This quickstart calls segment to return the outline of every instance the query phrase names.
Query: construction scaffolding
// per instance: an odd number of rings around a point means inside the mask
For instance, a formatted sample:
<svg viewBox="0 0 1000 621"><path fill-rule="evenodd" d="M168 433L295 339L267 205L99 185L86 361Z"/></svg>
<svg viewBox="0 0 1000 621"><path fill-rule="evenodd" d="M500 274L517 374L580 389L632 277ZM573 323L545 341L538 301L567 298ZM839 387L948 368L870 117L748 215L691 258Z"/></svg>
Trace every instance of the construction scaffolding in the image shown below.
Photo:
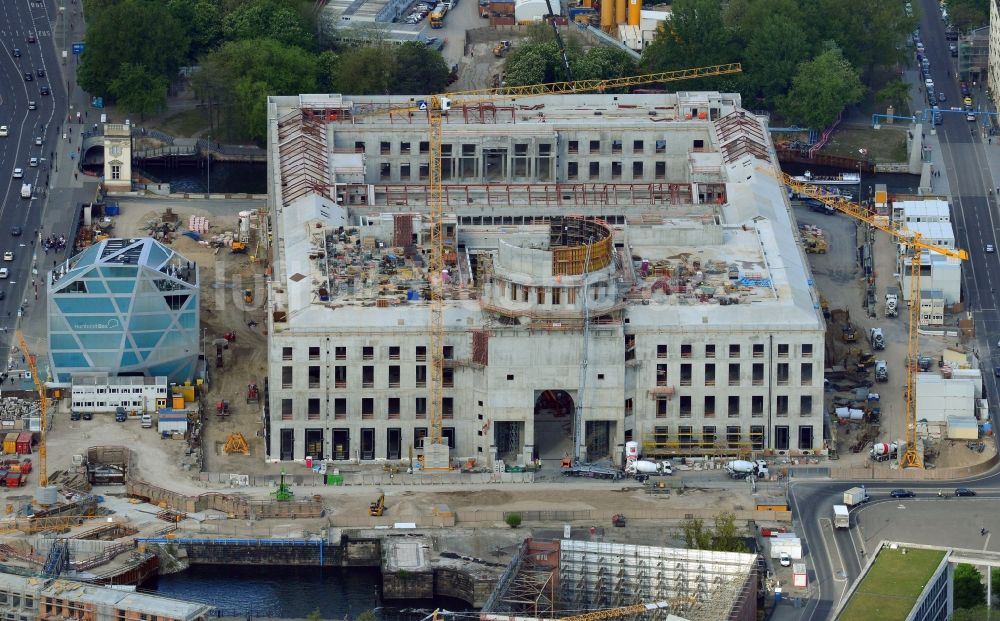
<svg viewBox="0 0 1000 621"><path fill-rule="evenodd" d="M755 617L759 583L757 555L573 540L543 541L528 539L499 581L497 589L483 608L481 619L496 619L518 616L541 618L553 618L650 602L669 601L669 606L650 610L638 617L651 620L665 619L670 613L692 621L717 621L722 619Z"/></svg>

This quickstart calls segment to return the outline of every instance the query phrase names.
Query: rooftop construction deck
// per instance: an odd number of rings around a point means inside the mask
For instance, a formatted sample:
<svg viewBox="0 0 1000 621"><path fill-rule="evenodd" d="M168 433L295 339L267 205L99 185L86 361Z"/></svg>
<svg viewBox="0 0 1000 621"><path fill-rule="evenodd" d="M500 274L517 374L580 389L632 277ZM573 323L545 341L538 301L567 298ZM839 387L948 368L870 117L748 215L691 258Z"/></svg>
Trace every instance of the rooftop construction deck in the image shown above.
<svg viewBox="0 0 1000 621"><path fill-rule="evenodd" d="M748 554L569 540L548 541L527 539L501 578L496 590L482 610L481 619L498 621L519 618L551 619L591 611L641 604L660 604L640 617L647 619L663 619L672 614L690 621L717 621L721 619L754 619L756 614L757 592L760 587L756 554Z"/></svg>

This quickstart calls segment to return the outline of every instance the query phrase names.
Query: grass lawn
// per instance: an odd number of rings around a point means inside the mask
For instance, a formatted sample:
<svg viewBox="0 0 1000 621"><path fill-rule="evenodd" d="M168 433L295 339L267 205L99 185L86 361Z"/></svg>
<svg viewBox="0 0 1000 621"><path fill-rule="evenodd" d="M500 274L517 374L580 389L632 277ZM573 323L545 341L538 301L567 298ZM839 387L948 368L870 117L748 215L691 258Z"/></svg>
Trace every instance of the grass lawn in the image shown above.
<svg viewBox="0 0 1000 621"><path fill-rule="evenodd" d="M866 149L870 160L881 163L896 162L904 162L908 160L906 142L906 125L895 126L883 125L877 131L869 126L850 125L845 127L840 127L833 132L828 143L820 150L820 154L859 158L858 150L862 148Z"/></svg>
<svg viewBox="0 0 1000 621"><path fill-rule="evenodd" d="M937 550L907 549L905 555L902 548L895 550L886 548L881 550L874 564L859 586L837 621L861 621L875 619L882 621L904 621L909 614L917 598L943 558L945 553Z"/></svg>
<svg viewBox="0 0 1000 621"><path fill-rule="evenodd" d="M197 132L207 129L210 125L207 108L192 108L153 122L149 124L163 132L176 137L193 137Z"/></svg>

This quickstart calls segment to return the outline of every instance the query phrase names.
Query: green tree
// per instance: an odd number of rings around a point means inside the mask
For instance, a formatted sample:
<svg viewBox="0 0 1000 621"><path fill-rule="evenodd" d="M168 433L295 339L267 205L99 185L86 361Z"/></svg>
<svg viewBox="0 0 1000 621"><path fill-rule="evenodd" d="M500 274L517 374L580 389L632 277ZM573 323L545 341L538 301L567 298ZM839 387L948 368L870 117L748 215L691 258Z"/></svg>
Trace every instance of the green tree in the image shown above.
<svg viewBox="0 0 1000 621"><path fill-rule="evenodd" d="M335 86L337 73L337 69L340 63L339 55L331 50L325 50L317 56L317 85L322 92L338 92Z"/></svg>
<svg viewBox="0 0 1000 621"><path fill-rule="evenodd" d="M824 128L833 122L841 111L848 105L856 103L861 99L864 91L857 72L843 56L839 48L832 46L814 59L800 64L794 78L791 91L779 101L778 108L790 123L812 128Z"/></svg>
<svg viewBox="0 0 1000 621"><path fill-rule="evenodd" d="M689 518L683 522L682 527L685 542L685 546L690 549L712 549L712 534L710 529L706 528L703 521L698 518Z"/></svg>
<svg viewBox="0 0 1000 621"><path fill-rule="evenodd" d="M743 73L738 79L740 90L748 107L753 101L753 107L773 107L780 95L787 93L798 64L812 55L813 45L806 32L802 9L795 0L734 0L726 7L725 22L732 30L742 54Z"/></svg>
<svg viewBox="0 0 1000 621"><path fill-rule="evenodd" d="M223 21L223 33L226 39L230 41L267 38L276 40L284 44L307 48L313 47L313 39L309 26L298 12L280 0L249 0L226 15Z"/></svg>
<svg viewBox="0 0 1000 621"><path fill-rule="evenodd" d="M504 64L504 74L507 84L513 86L545 83L549 74L549 70L551 63L551 54L547 48L548 44L540 44L536 43L521 45L514 49L507 57Z"/></svg>
<svg viewBox="0 0 1000 621"><path fill-rule="evenodd" d="M665 21L651 44L643 51L641 64L645 72L668 71L733 62L739 59L732 31L724 24L723 0L676 0L672 5L671 19ZM684 88L694 90L710 87L708 80L690 80L684 82ZM722 88L716 79L711 88Z"/></svg>
<svg viewBox="0 0 1000 621"><path fill-rule="evenodd" d="M305 617L306 621L322 621L323 617L321 611L319 607L317 607Z"/></svg>
<svg viewBox="0 0 1000 621"><path fill-rule="evenodd" d="M712 542L712 549L717 551L738 552L747 552L747 548L735 525L735 514L731 512L724 512L715 516L714 521L715 525L714 534Z"/></svg>
<svg viewBox="0 0 1000 621"><path fill-rule="evenodd" d="M298 47L286 45L271 39L226 42L207 56L202 64L202 70L196 74L193 83L196 93L219 110L225 111L222 117L223 134L228 138L245 138L260 141L266 136L266 113L267 97L271 95L294 95L316 91L317 57Z"/></svg>
<svg viewBox="0 0 1000 621"><path fill-rule="evenodd" d="M395 60L390 44L379 44L346 49L341 53L333 82L337 86L333 91L345 94L368 95L386 95L392 92L392 81L394 76Z"/></svg>
<svg viewBox="0 0 1000 621"><path fill-rule="evenodd" d="M991 591L994 593L1000 593L1000 568L995 567L991 569Z"/></svg>
<svg viewBox="0 0 1000 621"><path fill-rule="evenodd" d="M362 612L356 617L355 621L377 621L377 618L375 614L372 610L367 610Z"/></svg>
<svg viewBox="0 0 1000 621"><path fill-rule="evenodd" d="M904 61L909 53L903 45L905 37L919 25L915 17L907 17L899 0L867 0L863 2L855 2L848 0L821 0L814 4L813 20L821 24L824 37L832 37L853 65L861 69L868 80L872 78L874 67L882 65L890 65Z"/></svg>
<svg viewBox="0 0 1000 621"><path fill-rule="evenodd" d="M574 65L571 64L575 79L610 79L635 75L637 71L636 64L628 54L622 50L601 46L590 48Z"/></svg>
<svg viewBox="0 0 1000 621"><path fill-rule="evenodd" d="M522 521L522 516L518 513L508 513L505 518L505 522L510 528L515 529L521 525Z"/></svg>
<svg viewBox="0 0 1000 621"><path fill-rule="evenodd" d="M442 93L448 85L449 69L442 55L422 42L408 42L393 49L396 61L394 71L394 77L391 89L393 94L435 93Z"/></svg>
<svg viewBox="0 0 1000 621"><path fill-rule="evenodd" d="M903 80L899 79L888 81L875 95L876 101L886 106L892 105L897 115L903 115L908 114L911 96L909 84Z"/></svg>
<svg viewBox="0 0 1000 621"><path fill-rule="evenodd" d="M982 26L987 24L989 20L989 9L988 0L951 0L948 4L948 13L949 21L957 28L964 31Z"/></svg>
<svg viewBox="0 0 1000 621"><path fill-rule="evenodd" d="M195 58L208 51L220 42L222 34L222 13L218 0L169 0L167 6L170 12L185 29L186 34L191 42L190 57Z"/></svg>
<svg viewBox="0 0 1000 621"><path fill-rule="evenodd" d="M953 579L954 595L954 602L955 608L972 608L984 604L986 591L982 581L983 575L971 564L960 563L955 567Z"/></svg>
<svg viewBox="0 0 1000 621"><path fill-rule="evenodd" d="M981 621L991 618L991 612L986 605L980 605L973 608L956 608L948 621ZM1000 616L993 612L993 617Z"/></svg>
<svg viewBox="0 0 1000 621"><path fill-rule="evenodd" d="M163 4L149 0L124 0L117 4L100 10L89 24L85 37L86 48L80 58L80 64L77 74L80 85L87 91L95 95L111 96L110 86L123 59L146 68L151 75L162 77L168 81L172 80L188 55L189 41L183 27Z"/></svg>
<svg viewBox="0 0 1000 621"><path fill-rule="evenodd" d="M144 66L133 63L122 63L119 67L115 78L111 83L108 91L117 101L119 106L129 113L136 113L140 114L140 120L144 120L146 115L154 114L163 110L166 104L168 83L164 77L150 73Z"/></svg>

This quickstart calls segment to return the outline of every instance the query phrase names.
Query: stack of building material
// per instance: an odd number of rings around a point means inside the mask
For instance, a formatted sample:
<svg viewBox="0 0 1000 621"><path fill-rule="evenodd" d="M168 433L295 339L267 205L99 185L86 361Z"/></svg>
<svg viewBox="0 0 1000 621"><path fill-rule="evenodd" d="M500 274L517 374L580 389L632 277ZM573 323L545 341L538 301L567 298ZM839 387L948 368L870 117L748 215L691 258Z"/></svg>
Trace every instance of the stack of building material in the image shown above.
<svg viewBox="0 0 1000 621"><path fill-rule="evenodd" d="M38 402L14 397L5 397L0 400L0 421L15 421L34 416L39 416L40 410Z"/></svg>
<svg viewBox="0 0 1000 621"><path fill-rule="evenodd" d="M191 215L189 218L188 229L199 234L203 234L207 232L210 227L209 220L203 216Z"/></svg>

